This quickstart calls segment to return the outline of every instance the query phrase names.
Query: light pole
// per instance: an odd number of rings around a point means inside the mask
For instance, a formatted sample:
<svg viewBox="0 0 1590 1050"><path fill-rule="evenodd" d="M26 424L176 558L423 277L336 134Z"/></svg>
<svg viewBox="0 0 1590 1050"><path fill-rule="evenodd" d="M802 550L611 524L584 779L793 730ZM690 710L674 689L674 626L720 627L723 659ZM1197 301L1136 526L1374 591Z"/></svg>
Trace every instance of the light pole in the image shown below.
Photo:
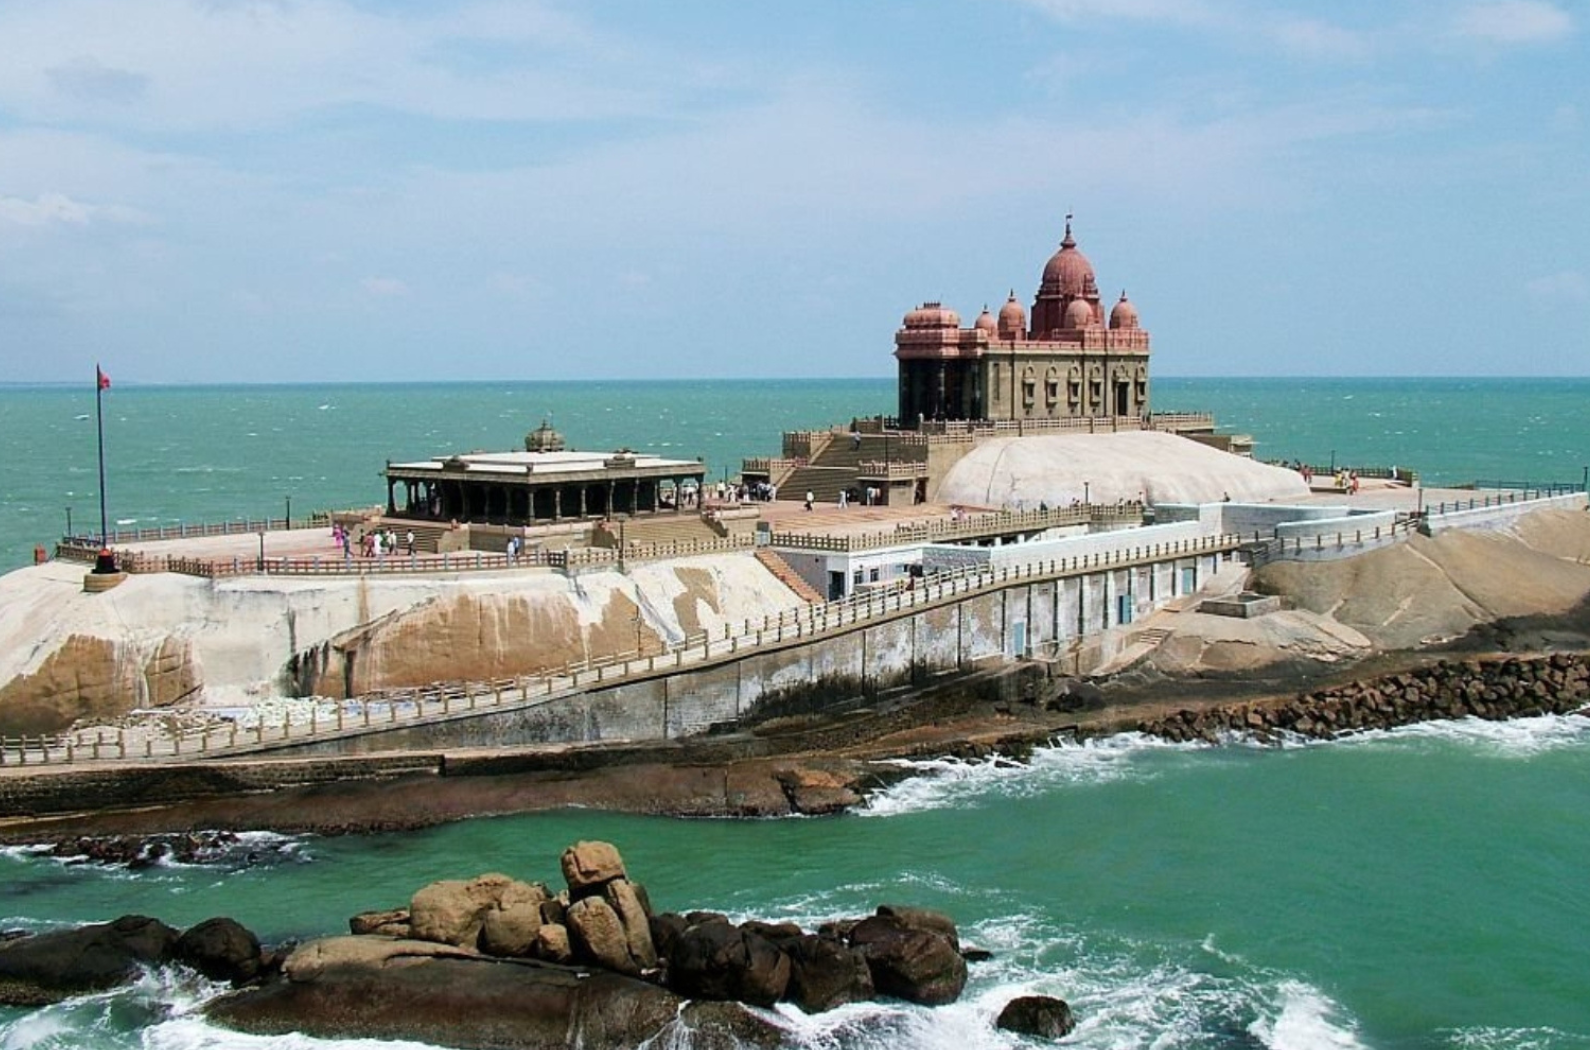
<svg viewBox="0 0 1590 1050"><path fill-rule="evenodd" d="M259 551L257 565L257 571L264 572L265 546L265 533L263 530L258 532Z"/></svg>
<svg viewBox="0 0 1590 1050"><path fill-rule="evenodd" d="M1091 502L1090 497L1090 482L1087 480L1084 481L1084 505L1090 505Z"/></svg>
<svg viewBox="0 0 1590 1050"><path fill-rule="evenodd" d="M285 495L285 528L291 531L291 494Z"/></svg>
<svg viewBox="0 0 1590 1050"><path fill-rule="evenodd" d="M69 539L73 535L72 522L72 507L69 505L65 507L66 523L66 535Z"/></svg>

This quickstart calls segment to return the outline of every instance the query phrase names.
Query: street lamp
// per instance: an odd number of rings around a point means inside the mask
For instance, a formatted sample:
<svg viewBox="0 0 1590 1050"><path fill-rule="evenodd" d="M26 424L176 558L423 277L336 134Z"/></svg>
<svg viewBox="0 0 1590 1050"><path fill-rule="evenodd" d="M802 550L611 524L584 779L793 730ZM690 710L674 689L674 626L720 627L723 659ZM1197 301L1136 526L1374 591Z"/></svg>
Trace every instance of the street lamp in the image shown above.
<svg viewBox="0 0 1590 1050"><path fill-rule="evenodd" d="M1091 501L1090 496L1090 482L1087 480L1084 481L1084 505L1090 505Z"/></svg>
<svg viewBox="0 0 1590 1050"><path fill-rule="evenodd" d="M258 532L259 551L257 565L257 571L264 572L265 548L265 533L263 530Z"/></svg>
<svg viewBox="0 0 1590 1050"><path fill-rule="evenodd" d="M285 495L285 528L291 531L291 494Z"/></svg>
<svg viewBox="0 0 1590 1050"><path fill-rule="evenodd" d="M73 535L72 520L72 507L69 505L65 507L66 521L66 535L69 539Z"/></svg>

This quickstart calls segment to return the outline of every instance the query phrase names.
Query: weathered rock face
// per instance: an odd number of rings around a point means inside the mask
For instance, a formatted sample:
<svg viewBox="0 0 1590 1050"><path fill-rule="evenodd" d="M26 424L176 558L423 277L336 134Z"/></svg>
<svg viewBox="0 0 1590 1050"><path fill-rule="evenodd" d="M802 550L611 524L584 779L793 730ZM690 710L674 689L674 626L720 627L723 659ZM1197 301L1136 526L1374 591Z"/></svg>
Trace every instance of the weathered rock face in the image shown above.
<svg viewBox="0 0 1590 1050"><path fill-rule="evenodd" d="M584 956L614 972L638 977L640 969L631 956L623 924L611 906L602 897L586 897L572 904L567 913L567 924L577 957Z"/></svg>
<svg viewBox="0 0 1590 1050"><path fill-rule="evenodd" d="M1014 998L1002 1009L995 1022L996 1028L1047 1039L1060 1039L1071 1033L1075 1027L1075 1021L1069 1006L1064 1000L1048 996L1034 995Z"/></svg>
<svg viewBox="0 0 1590 1050"><path fill-rule="evenodd" d="M561 868L571 896L576 898L599 889L609 881L627 876L617 849L606 842L586 842L582 841L565 850L561 858Z"/></svg>
<svg viewBox="0 0 1590 1050"><path fill-rule="evenodd" d="M469 881L445 880L426 886L416 893L410 904L410 934L417 939L471 948L478 947L489 913L502 910L505 901L512 907L538 906L546 895L544 889L514 880L505 875L493 873L481 875Z"/></svg>
<svg viewBox="0 0 1590 1050"><path fill-rule="evenodd" d="M405 908L364 912L349 919L350 933L354 935L378 935L407 939L411 938L410 911Z"/></svg>
<svg viewBox="0 0 1590 1050"><path fill-rule="evenodd" d="M0 735L30 735L58 733L80 719L111 719L127 713L136 705L138 669L119 660L116 646L106 639L74 634L50 654L36 671L15 678L0 687Z"/></svg>
<svg viewBox="0 0 1590 1050"><path fill-rule="evenodd" d="M686 1005L678 997L654 985L602 971L583 973L561 967L488 959L434 944L376 938L338 938L301 947L286 963L287 979L232 994L212 1002L206 1012L212 1019L234 1029L259 1034L301 1032L323 1038L401 1039L464 1048L562 1049L572 1044L601 1049L638 1046L662 1034L699 1029L718 1037L690 1045L726 1046L729 1032L753 1046L776 1046L779 1033L732 1003Z"/></svg>
<svg viewBox="0 0 1590 1050"><path fill-rule="evenodd" d="M170 961L179 937L177 931L157 920L142 916L125 916L113 922L45 933L0 943L0 1004L24 1006L46 1005L76 995L108 989L132 979L140 967Z"/></svg>

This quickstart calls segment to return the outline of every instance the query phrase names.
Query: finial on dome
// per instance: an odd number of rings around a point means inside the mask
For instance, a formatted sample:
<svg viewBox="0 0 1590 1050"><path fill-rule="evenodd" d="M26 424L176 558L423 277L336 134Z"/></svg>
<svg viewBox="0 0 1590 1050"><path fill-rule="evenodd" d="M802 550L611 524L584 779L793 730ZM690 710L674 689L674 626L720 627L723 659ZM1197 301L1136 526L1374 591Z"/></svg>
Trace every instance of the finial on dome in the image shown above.
<svg viewBox="0 0 1590 1050"><path fill-rule="evenodd" d="M1127 291L1123 288L1120 295L1120 302L1127 302Z"/></svg>
<svg viewBox="0 0 1590 1050"><path fill-rule="evenodd" d="M1071 222L1073 218L1073 213L1069 210L1065 216L1065 230L1063 239L1061 243L1061 247L1074 247L1076 242L1073 237L1071 229Z"/></svg>

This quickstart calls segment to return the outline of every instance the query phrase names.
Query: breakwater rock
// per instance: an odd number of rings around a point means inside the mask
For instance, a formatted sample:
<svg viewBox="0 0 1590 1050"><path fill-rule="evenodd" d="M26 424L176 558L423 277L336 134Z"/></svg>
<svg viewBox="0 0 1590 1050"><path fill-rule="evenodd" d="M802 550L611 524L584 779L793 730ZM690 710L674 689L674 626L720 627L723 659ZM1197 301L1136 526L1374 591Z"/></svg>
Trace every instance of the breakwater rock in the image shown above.
<svg viewBox="0 0 1590 1050"><path fill-rule="evenodd" d="M772 1046L784 1043L784 1032L768 1017L745 1008L790 1002L811 1013L883 995L929 1006L953 1002L966 986L967 966L954 922L941 912L885 905L868 918L837 920L811 933L792 923L734 922L715 912L657 913L642 885L630 879L617 849L604 842L580 842L561 854L562 890L493 873L466 880L444 880L420 888L405 907L363 913L350 919L350 934L302 944L283 961L279 976L213 1001L206 1012L218 1023L256 1034L299 1032L322 1037L420 1040L454 1047L618 1047L687 1038L691 1046Z"/></svg>
<svg viewBox="0 0 1590 1050"><path fill-rule="evenodd" d="M1471 717L1493 720L1575 712L1590 704L1590 666L1582 654L1558 653L1549 656L1484 660L1440 661L1427 667L1307 693L1285 701L1258 701L1180 712L1138 724L1142 733L1179 742L1200 741L1215 743L1228 734L1246 734L1266 740L1286 733L1321 740L1352 732L1389 728L1425 721Z"/></svg>

